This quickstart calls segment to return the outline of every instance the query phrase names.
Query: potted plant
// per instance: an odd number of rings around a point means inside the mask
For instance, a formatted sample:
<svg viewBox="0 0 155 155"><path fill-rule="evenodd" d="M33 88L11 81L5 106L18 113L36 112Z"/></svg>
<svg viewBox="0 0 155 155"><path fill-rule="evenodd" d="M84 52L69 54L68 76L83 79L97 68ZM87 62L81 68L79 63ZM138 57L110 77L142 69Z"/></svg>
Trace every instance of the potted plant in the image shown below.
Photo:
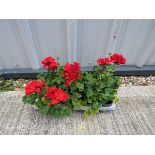
<svg viewBox="0 0 155 155"><path fill-rule="evenodd" d="M120 83L118 77L114 76L115 70L115 65L124 64L126 63L126 59L122 55L118 54L114 54L107 58L99 58L96 63L100 64L94 67L92 72L80 71L80 64L77 62L71 63L67 63L63 66L60 66L57 60L51 57L46 58L41 62L44 68L48 71L41 73L37 76L38 80L33 80L25 86L25 94L23 97L23 102L34 105L39 110L47 115L51 115L55 117L63 117L68 116L75 110L84 110L86 118L89 115L93 115L100 111L107 110L115 110L115 104L113 103L118 101L117 92Z"/></svg>

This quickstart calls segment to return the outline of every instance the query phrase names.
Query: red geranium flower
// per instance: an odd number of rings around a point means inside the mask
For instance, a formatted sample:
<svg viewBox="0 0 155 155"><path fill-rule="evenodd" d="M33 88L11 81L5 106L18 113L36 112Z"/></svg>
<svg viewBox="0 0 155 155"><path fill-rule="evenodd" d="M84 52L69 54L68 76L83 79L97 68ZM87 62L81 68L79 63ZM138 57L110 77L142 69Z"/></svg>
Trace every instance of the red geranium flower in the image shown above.
<svg viewBox="0 0 155 155"><path fill-rule="evenodd" d="M38 80L33 80L25 86L25 93L27 96L33 93L39 93L46 85L46 84L43 80L37 81Z"/></svg>
<svg viewBox="0 0 155 155"><path fill-rule="evenodd" d="M57 104L60 102L65 102L69 99L69 95L64 91L55 87L49 87L47 90L46 95L45 93L45 97L51 100L51 104L54 104L52 105Z"/></svg>
<svg viewBox="0 0 155 155"><path fill-rule="evenodd" d="M48 57L44 59L41 63L43 66L43 68L50 70L52 70L58 67L58 64L55 59L51 57Z"/></svg>
<svg viewBox="0 0 155 155"><path fill-rule="evenodd" d="M111 60L108 58L99 58L97 61L98 64L101 65L106 65L111 63Z"/></svg>
<svg viewBox="0 0 155 155"><path fill-rule="evenodd" d="M110 56L110 60L115 63L120 64L125 64L126 63L126 59L122 56L124 55L118 54L112 54L114 55Z"/></svg>
<svg viewBox="0 0 155 155"><path fill-rule="evenodd" d="M66 64L64 67L64 72L63 70L62 77L64 77L66 79L65 84L68 88L69 87L71 83L71 82L75 81L75 80L80 78L80 66L78 62L74 62L73 64L67 63Z"/></svg>

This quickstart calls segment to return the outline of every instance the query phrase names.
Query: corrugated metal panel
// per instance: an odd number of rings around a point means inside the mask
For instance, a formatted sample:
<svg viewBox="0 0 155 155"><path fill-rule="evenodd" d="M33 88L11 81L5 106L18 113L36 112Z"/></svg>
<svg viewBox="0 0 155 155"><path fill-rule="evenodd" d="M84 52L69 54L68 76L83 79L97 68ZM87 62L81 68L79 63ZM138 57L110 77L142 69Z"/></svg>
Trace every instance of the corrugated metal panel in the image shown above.
<svg viewBox="0 0 155 155"><path fill-rule="evenodd" d="M61 63L65 63L68 59L67 52L67 44L66 37L67 39L66 26L66 20L0 20L0 67L3 68L40 68L40 61L45 57L51 55L54 57L61 57L60 61Z"/></svg>
<svg viewBox="0 0 155 155"><path fill-rule="evenodd" d="M81 66L90 66L96 63L96 58L107 56L109 52L116 52L124 54L127 59L127 65L135 65L140 67L144 65L151 65L155 64L155 20L121 20L123 19L115 20L65 20L58 19L60 20L0 20L0 69L21 68L31 68L36 69L41 67L39 62L45 57L50 55L54 57L60 57L60 63L63 64L68 61L72 62L75 61L79 61L81 64Z"/></svg>
<svg viewBox="0 0 155 155"><path fill-rule="evenodd" d="M95 60L100 56L107 56L109 52L113 52L122 53L127 59L127 64L130 65L136 65L142 67L140 66L151 64L155 64L155 59L151 57L154 56L155 44L154 45L155 40L154 35L155 24L155 20L83 20L82 25L83 23L83 27L82 36L79 40L82 39L82 44L79 51L81 51L81 61L83 66L87 66L90 62L95 63Z"/></svg>

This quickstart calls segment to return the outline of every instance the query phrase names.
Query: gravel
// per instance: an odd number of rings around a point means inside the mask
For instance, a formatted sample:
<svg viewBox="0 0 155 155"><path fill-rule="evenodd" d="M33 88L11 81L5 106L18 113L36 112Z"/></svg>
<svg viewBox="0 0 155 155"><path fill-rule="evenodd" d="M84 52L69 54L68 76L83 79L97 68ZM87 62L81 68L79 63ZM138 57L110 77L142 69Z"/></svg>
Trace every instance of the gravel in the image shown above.
<svg viewBox="0 0 155 155"><path fill-rule="evenodd" d="M121 86L155 86L155 76L145 76L147 77L141 76L126 76L124 77L120 77L121 81ZM32 79L23 79L11 80L13 79L8 80L4 80L0 79L0 91L10 91L8 90L19 91L24 90L25 85ZM1 83L3 82L4 84Z"/></svg>
<svg viewBox="0 0 155 155"><path fill-rule="evenodd" d="M130 76L126 77L120 77L121 79L121 86L154 86L155 84L155 76L145 76L147 77L141 76Z"/></svg>

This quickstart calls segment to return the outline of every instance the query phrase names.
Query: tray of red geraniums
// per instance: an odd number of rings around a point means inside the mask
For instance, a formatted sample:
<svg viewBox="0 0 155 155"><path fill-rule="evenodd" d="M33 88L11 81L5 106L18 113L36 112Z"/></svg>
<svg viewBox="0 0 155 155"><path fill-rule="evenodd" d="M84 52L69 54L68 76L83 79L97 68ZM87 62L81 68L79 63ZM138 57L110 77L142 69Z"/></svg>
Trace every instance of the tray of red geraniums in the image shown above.
<svg viewBox="0 0 155 155"><path fill-rule="evenodd" d="M47 115L50 115L54 117L65 117L71 115L72 112L76 110L80 110L84 111L86 117L89 115L94 115L100 111L115 110L116 106L115 103L118 102L118 98L117 93L120 83L119 77L115 76L115 65L120 65L126 63L126 59L120 54L115 53L106 58L99 58L97 61L98 65L93 66L93 71L89 72L80 70L80 64L77 62L69 63L68 61L63 67L59 64L58 60L52 57L48 57L44 59L41 63L46 71L38 74L37 80L33 80L28 83L25 87L25 94L22 99L24 103L27 103L32 105L36 108L41 112Z"/></svg>

